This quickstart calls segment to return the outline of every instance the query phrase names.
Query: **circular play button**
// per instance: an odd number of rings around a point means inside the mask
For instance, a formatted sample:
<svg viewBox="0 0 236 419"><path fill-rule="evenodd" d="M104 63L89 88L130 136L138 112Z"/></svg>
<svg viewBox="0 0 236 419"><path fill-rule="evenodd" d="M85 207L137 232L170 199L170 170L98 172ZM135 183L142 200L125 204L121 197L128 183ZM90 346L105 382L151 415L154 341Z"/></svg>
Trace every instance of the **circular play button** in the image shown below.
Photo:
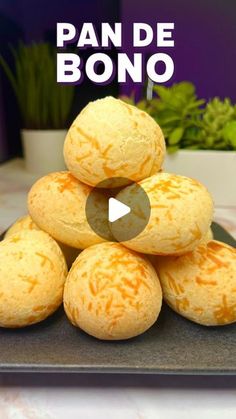
<svg viewBox="0 0 236 419"><path fill-rule="evenodd" d="M111 197L108 202L108 221L112 223L123 217L129 213L131 212L131 208L123 203L116 199Z"/></svg>
<svg viewBox="0 0 236 419"><path fill-rule="evenodd" d="M111 179L109 178L101 182L93 188L87 199L86 206L86 214L87 220L90 226L95 233L106 240L122 242L132 239L142 232L148 223L151 211L149 199L145 191L139 184L135 183L123 188L119 188L107 189L111 183ZM132 182L128 179L122 178L112 178L112 184L129 184Z"/></svg>

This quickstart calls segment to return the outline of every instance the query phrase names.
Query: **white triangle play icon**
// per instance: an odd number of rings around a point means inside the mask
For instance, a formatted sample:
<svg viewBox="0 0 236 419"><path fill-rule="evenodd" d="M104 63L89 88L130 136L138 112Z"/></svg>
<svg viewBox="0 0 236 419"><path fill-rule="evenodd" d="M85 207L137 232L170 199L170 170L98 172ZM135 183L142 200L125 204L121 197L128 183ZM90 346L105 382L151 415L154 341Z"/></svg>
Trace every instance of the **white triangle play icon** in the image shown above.
<svg viewBox="0 0 236 419"><path fill-rule="evenodd" d="M131 208L118 200L114 198L110 198L108 204L108 216L109 222L114 222L131 212Z"/></svg>

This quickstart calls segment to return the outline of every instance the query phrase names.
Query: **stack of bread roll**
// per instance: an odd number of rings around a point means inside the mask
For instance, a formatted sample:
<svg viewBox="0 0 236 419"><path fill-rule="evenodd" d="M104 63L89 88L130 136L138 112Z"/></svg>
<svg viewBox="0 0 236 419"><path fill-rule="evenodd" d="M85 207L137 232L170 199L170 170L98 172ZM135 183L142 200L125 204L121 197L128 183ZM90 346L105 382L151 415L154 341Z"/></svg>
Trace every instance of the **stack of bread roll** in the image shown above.
<svg viewBox="0 0 236 419"><path fill-rule="evenodd" d="M39 322L54 312L63 301L66 315L71 323L91 335L100 339L112 340L127 339L143 333L155 323L160 313L163 298L168 305L179 314L193 321L207 326L228 324L236 321L236 252L234 248L214 240L210 230L213 214L213 204L211 196L205 187L196 180L162 171L165 154L165 142L160 126L146 113L111 96L88 104L77 117L70 128L65 140L64 155L68 171L51 173L38 180L29 192L28 201L28 215L19 220L10 228L0 246L0 327L21 327ZM95 185L109 178L109 187L120 186L117 199L127 202L132 199L132 182L138 183L144 190L149 198L151 209L150 219L142 232L132 239L120 243L116 242L111 231L106 239L97 235L88 224L85 211L87 198ZM106 195L99 194L99 208L105 211L94 212L95 223L106 223ZM121 184L113 184L118 177Z"/></svg>

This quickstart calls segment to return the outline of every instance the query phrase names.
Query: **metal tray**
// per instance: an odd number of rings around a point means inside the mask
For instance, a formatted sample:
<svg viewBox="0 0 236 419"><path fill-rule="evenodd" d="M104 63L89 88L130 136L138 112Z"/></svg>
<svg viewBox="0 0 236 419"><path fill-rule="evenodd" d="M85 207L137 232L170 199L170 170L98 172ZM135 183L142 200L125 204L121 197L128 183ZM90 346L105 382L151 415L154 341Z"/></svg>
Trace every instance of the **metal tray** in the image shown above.
<svg viewBox="0 0 236 419"><path fill-rule="evenodd" d="M157 323L146 333L136 338L121 342L107 342L97 340L87 335L78 329L70 325L61 309L47 320L39 324L23 329L12 330L0 329L0 371L49 372L92 372L127 373L186 374L236 374L236 324L230 326L209 328L197 325L177 315L170 309L164 305ZM214 224L213 229L216 238L235 247L236 241L218 225Z"/></svg>

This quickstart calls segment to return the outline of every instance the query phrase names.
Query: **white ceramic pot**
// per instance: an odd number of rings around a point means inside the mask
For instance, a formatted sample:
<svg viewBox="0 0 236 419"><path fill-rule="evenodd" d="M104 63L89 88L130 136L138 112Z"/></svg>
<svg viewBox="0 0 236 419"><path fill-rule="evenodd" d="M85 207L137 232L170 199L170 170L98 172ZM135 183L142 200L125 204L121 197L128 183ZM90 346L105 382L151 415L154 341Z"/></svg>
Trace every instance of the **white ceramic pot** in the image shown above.
<svg viewBox="0 0 236 419"><path fill-rule="evenodd" d="M196 179L203 183L212 194L216 206L236 206L236 152L232 151L190 150L181 150L174 154L167 154L164 167L165 171L185 175Z"/></svg>
<svg viewBox="0 0 236 419"><path fill-rule="evenodd" d="M22 130L21 134L22 138L26 170L31 173L35 174L44 175L51 172L56 171L65 170L65 165L63 155L63 147L66 134L66 130Z"/></svg>

